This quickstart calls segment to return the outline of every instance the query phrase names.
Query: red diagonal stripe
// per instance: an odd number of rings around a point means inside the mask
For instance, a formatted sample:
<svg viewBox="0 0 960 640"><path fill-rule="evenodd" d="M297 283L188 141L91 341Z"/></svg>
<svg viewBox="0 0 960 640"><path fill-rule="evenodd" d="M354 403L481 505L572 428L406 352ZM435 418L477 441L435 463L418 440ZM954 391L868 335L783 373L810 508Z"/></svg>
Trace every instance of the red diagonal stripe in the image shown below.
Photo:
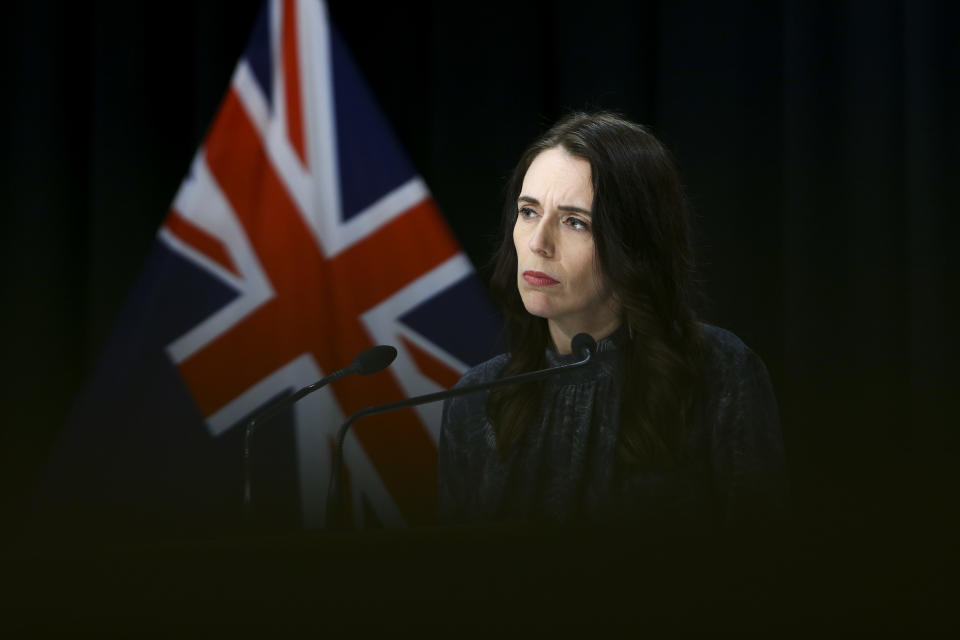
<svg viewBox="0 0 960 640"><path fill-rule="evenodd" d="M181 215L179 211L174 209L169 212L165 222L166 228L181 240L238 277L240 274L225 247L221 241L195 225Z"/></svg>
<svg viewBox="0 0 960 640"><path fill-rule="evenodd" d="M377 231L338 255L331 265L331 275L338 281L355 283L344 294L349 295L349 302L342 300L338 301L361 311L369 309L458 252L459 247L432 199L427 198L405 213L382 226Z"/></svg>
<svg viewBox="0 0 960 640"><path fill-rule="evenodd" d="M444 226L434 232L423 227L436 213L428 202L400 217L414 225L411 233L397 219L391 225L400 240L391 240L383 228L333 262L325 261L298 211L263 150L256 133L236 95L230 91L206 142L207 163L243 226L275 292L276 296L180 365L180 370L204 415L210 415L246 389L302 353L312 353L323 372L331 372L349 363L357 353L373 344L358 320L361 313L445 258L456 248ZM435 445L411 410L370 418L355 426L355 433L402 512L410 522L425 522L432 518L436 457ZM368 405L400 399L403 393L389 372L373 376L344 378L332 387L342 408L348 415ZM363 264L365 280L357 280ZM400 260L395 265L383 261Z"/></svg>
<svg viewBox="0 0 960 640"><path fill-rule="evenodd" d="M282 47L283 67L288 135L291 143L302 163L307 167L303 128L300 83L298 48L296 4L293 0L286 0L283 5Z"/></svg>

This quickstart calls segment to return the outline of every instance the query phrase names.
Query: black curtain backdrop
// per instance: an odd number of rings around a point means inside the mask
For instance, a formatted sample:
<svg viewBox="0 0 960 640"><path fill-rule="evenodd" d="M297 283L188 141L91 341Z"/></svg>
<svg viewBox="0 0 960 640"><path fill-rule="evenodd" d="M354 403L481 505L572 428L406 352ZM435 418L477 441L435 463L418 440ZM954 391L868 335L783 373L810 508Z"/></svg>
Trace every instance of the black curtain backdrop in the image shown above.
<svg viewBox="0 0 960 640"><path fill-rule="evenodd" d="M334 0L329 10L389 118L474 264L486 262L496 224L504 180L526 143L569 108L609 108L651 126L675 153L696 210L707 321L734 331L766 361L779 402L799 530L828 540L837 530L853 534L884 562L910 563L917 549L952 549L958 436L953 400L958 391L955 288L959 269L950 247L957 241L960 110L958 3L905 0L676 2L396 3L389 10ZM106 337L224 92L260 3L249 0L199 3L21 2L8 5L4 26L5 131L3 153L3 354L2 481L6 527L21 521L34 479Z"/></svg>

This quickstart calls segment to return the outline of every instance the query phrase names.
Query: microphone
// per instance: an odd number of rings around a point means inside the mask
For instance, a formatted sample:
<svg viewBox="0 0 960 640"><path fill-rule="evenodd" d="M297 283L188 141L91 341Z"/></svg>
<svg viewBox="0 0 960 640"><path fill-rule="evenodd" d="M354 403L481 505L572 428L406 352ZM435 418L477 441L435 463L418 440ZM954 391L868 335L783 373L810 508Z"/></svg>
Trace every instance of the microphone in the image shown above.
<svg viewBox="0 0 960 640"><path fill-rule="evenodd" d="M596 351L596 342L588 333L578 333L573 338L571 342L571 351L582 358L588 358Z"/></svg>
<svg viewBox="0 0 960 640"><path fill-rule="evenodd" d="M364 417L424 404L498 387L534 381L584 367L591 363L596 352L596 342L588 333L578 333L571 342L571 351L582 358L575 362L477 384L465 386L365 408L350 415L338 430L333 461L328 488L326 510L326 527L336 529L342 528L342 509L341 482L344 438L349 428L356 420Z"/></svg>
<svg viewBox="0 0 960 640"><path fill-rule="evenodd" d="M331 375L336 375L341 372L347 372L342 375L347 375L354 372L364 376L379 372L389 366L395 359L397 355L397 350L392 346L380 345L368 349L356 356L353 363L348 367Z"/></svg>
<svg viewBox="0 0 960 640"><path fill-rule="evenodd" d="M302 388L290 396L284 398L256 413L245 425L243 454L244 458L244 491L243 496L244 508L248 521L251 513L250 460L250 446L252 434L257 426L276 415L281 410L295 403L307 395L335 381L354 373L364 376L379 372L389 366L396 357L397 351L393 346L380 345L368 349L357 355L352 364Z"/></svg>

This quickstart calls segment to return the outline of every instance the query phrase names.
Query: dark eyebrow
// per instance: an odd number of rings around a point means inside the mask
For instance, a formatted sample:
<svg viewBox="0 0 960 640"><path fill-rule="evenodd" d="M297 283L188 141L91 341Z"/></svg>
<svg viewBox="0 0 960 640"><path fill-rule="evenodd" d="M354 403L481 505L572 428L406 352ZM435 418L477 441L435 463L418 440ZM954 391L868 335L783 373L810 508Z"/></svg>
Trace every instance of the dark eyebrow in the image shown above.
<svg viewBox="0 0 960 640"><path fill-rule="evenodd" d="M561 205L556 208L560 211L578 213L587 216L592 217L591 211L571 205ZM523 195L518 196L518 202L526 202L537 206L541 206L538 200L529 196Z"/></svg>

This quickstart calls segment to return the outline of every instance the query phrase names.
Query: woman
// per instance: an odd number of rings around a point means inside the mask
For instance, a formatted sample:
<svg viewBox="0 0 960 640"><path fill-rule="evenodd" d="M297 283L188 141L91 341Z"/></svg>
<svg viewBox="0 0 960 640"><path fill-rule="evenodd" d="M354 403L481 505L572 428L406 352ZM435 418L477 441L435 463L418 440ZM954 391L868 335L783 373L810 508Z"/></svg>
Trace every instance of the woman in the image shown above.
<svg viewBox="0 0 960 640"><path fill-rule="evenodd" d="M439 511L443 523L474 523L498 521L567 522L629 522L659 526L734 525L768 521L782 512L785 492L784 463L776 404L763 362L732 333L697 322L692 306L693 265L687 207L678 176L668 152L646 129L610 113L575 113L561 120L525 152L508 182L502 240L493 260L492 288L505 315L508 352L469 370L458 384L472 384L577 360L569 344L576 333L587 332L598 341L597 365L535 383L505 387L452 399L444 406L439 465Z"/></svg>

